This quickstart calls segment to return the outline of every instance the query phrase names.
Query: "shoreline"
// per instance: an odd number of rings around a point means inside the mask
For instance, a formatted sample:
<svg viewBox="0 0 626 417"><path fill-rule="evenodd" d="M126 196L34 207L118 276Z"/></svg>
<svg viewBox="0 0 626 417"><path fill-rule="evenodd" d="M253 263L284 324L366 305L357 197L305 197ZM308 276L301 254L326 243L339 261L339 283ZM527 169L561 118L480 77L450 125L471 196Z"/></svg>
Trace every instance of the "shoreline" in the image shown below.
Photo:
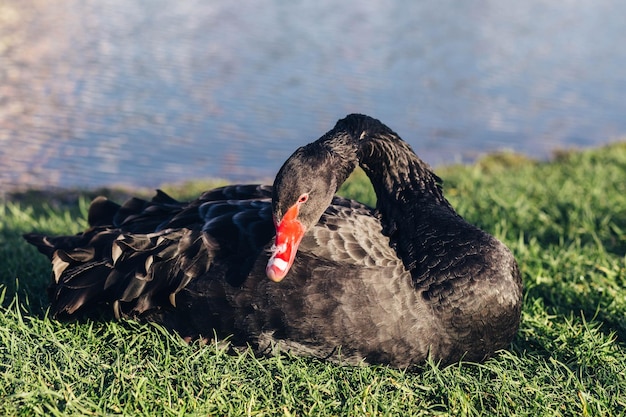
<svg viewBox="0 0 626 417"><path fill-rule="evenodd" d="M207 190L230 184L240 183L255 184L270 184L274 181L272 177L254 181L232 181L222 178L197 178L179 182L165 183L153 188L144 186L120 185L111 185L91 187L73 187L53 186L48 188L23 185L0 192L0 203L11 202L25 204L41 204L46 203L53 208L59 208L74 205L81 198L91 200L98 196L103 196L118 202L122 202L131 197L150 198L158 188L180 200L189 200ZM490 171L522 166L558 163L566 160L573 155L603 150L609 148L626 148L626 138L590 148L573 147L554 150L549 159L535 159L524 154L507 151L497 151L486 154L471 163L454 163L431 167L438 175L442 175L445 185L445 177L447 173L460 167L473 168Z"/></svg>

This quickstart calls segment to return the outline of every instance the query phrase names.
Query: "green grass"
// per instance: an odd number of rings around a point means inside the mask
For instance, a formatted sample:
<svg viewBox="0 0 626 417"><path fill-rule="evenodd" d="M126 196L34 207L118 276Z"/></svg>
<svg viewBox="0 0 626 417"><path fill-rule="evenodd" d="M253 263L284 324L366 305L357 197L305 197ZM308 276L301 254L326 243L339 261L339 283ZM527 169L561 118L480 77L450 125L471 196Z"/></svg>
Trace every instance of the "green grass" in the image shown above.
<svg viewBox="0 0 626 417"><path fill-rule="evenodd" d="M221 345L186 344L158 326L124 322L59 323L46 317L46 289L50 268L45 258L21 241L20 233L33 230L55 233L76 233L85 227L85 211L88 201L77 194L69 202L32 195L0 205L0 282L3 288L0 327L0 415L98 415L109 414L142 415L442 415L610 416L626 414L626 144L618 144L595 150L559 153L552 162L541 163L506 154L491 156L473 165L440 168L436 171L445 180L446 196L464 217L505 241L516 255L523 274L525 293L522 326L510 349L483 364L461 363L444 368L430 362L418 370L409 372L381 367L340 366L306 358L289 357L257 358L248 353L229 355ZM372 204L371 190L362 174L356 174L342 191ZM183 187L177 195L190 197L191 190Z"/></svg>

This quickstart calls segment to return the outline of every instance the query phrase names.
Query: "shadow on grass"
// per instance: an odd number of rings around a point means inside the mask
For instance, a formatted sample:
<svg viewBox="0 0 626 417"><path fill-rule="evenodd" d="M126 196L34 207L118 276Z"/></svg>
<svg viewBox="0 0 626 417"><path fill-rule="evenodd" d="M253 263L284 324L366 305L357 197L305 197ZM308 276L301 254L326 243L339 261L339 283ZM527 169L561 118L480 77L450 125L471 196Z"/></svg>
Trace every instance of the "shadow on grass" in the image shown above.
<svg viewBox="0 0 626 417"><path fill-rule="evenodd" d="M16 296L30 314L43 315L48 305L48 299L46 290L51 276L50 264L47 258L23 240L21 235L26 231L9 228L4 228L1 236L0 257L3 261L0 267L0 285L4 286L6 294L3 304L4 308Z"/></svg>

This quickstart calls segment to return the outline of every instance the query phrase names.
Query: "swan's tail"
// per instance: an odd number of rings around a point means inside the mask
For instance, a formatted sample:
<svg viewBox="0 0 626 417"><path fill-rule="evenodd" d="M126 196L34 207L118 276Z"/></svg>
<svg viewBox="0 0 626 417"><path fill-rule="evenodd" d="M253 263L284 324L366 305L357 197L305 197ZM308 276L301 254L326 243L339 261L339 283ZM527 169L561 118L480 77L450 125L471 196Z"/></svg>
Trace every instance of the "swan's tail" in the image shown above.
<svg viewBox="0 0 626 417"><path fill-rule="evenodd" d="M160 230L159 225L164 224L181 213L182 204L159 192L151 202L135 198L120 206L102 197L95 198L90 207L88 218L91 227L83 233L73 236L52 237L34 233L24 235L25 239L50 259L52 266L52 279L48 289L52 315L57 318L68 318L92 311L112 310L116 317L137 317L150 310L166 308L176 304L176 295L192 280L207 272L210 267L216 245L208 235L198 228L169 228Z"/></svg>
<svg viewBox="0 0 626 417"><path fill-rule="evenodd" d="M204 233L187 229L166 230L144 235L126 235L114 229L102 228L93 228L81 235L73 236L51 237L35 234L24 235L25 239L50 258L53 270L48 292L51 303L51 314L57 318L69 318L83 312L111 308L116 317L138 317L148 311L176 306L176 296L191 280L206 273L211 263L210 249L212 245Z"/></svg>

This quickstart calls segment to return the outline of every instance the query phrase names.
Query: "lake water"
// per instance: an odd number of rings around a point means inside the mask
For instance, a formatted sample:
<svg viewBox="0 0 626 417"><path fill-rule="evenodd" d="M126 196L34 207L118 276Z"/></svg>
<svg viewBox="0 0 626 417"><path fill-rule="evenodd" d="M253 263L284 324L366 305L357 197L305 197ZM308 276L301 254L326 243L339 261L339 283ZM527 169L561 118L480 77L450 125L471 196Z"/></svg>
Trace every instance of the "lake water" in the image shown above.
<svg viewBox="0 0 626 417"><path fill-rule="evenodd" d="M430 1L236 1L0 0L0 191L18 187L96 186L120 184L150 187L200 177L221 177L234 181L269 181L284 160L298 146L318 138L349 112L361 112L380 119L401 135L431 165L470 161L491 150L512 150L545 159L554 149L593 146L626 137L626 2L622 0Z"/></svg>

